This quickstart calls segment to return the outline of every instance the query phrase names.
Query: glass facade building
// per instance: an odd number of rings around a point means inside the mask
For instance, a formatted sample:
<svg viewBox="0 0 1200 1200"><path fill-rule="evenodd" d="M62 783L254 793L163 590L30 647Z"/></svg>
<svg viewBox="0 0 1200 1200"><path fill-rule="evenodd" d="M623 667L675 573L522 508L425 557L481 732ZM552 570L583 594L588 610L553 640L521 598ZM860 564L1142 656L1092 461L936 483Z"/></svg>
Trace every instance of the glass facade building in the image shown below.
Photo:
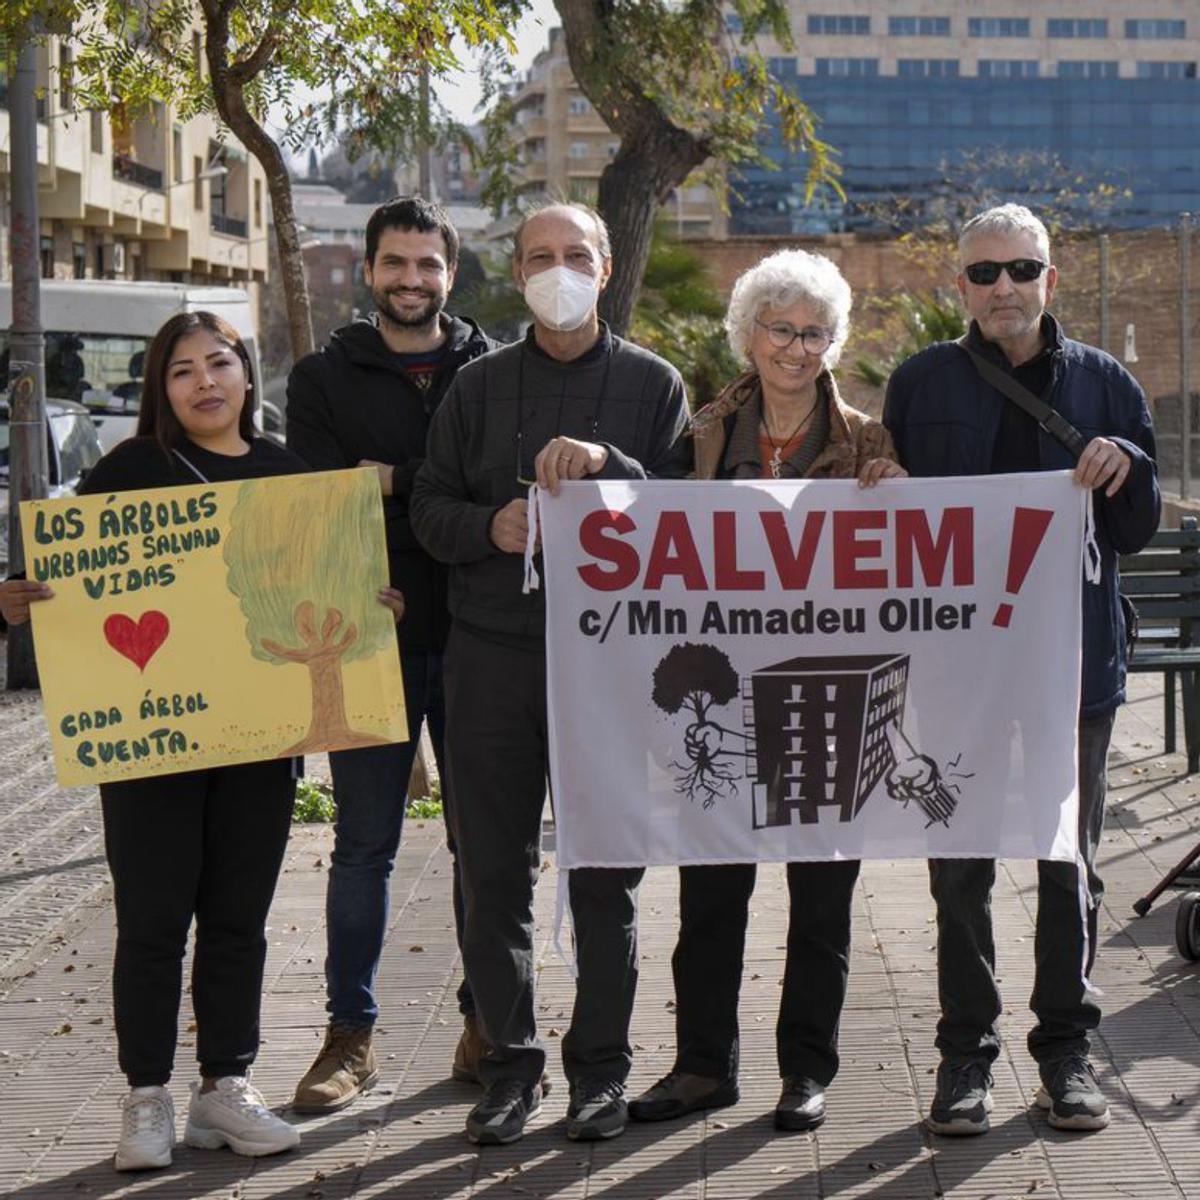
<svg viewBox="0 0 1200 1200"><path fill-rule="evenodd" d="M1062 177L1047 180L1037 164L1052 161L1066 169L1082 195L1102 184L1116 188L1101 221L1115 228L1167 225L1182 212L1200 209L1200 93L1196 79L1184 77L1113 78L1106 64L1087 64L1087 77L951 77L911 68L903 75L797 76L793 65L779 74L820 118L819 136L838 151L845 201L828 191L805 204L806 158L783 149L776 126L764 127L763 149L778 169L751 168L732 184L730 232L734 234L807 234L906 227L944 214L958 191L988 187L1035 206L1048 202L1062 184Z"/></svg>

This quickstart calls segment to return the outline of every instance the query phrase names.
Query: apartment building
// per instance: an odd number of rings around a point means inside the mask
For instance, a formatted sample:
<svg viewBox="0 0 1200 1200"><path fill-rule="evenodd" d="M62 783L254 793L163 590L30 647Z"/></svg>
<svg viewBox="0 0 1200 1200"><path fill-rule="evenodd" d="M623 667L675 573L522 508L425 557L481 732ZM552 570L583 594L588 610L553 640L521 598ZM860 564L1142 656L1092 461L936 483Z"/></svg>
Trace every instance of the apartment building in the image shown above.
<svg viewBox="0 0 1200 1200"><path fill-rule="evenodd" d="M821 118L820 136L839 151L847 197L844 202L827 190L812 204L804 202L805 159L784 149L774 126L763 129L763 143L779 172L752 171L734 199L730 230L739 234L820 233L873 227L881 207L903 197L913 222L934 214L981 164L993 187L1049 203L1063 180L1037 182L1038 162L1057 161L1081 195L1102 183L1117 189L1102 220L1115 227L1161 226L1200 202L1200 2L1189 0L994 0L967 6L952 0L793 0L790 11L795 48L763 47L775 76L786 81Z"/></svg>
<svg viewBox="0 0 1200 1200"><path fill-rule="evenodd" d="M231 137L219 138L217 122L207 115L180 123L169 105L157 104L153 111L127 123L115 122L106 114L78 109L71 92L71 67L77 49L71 41L52 37L38 52L37 150L39 169L40 250L43 277L58 279L127 279L219 284L255 289L267 278L269 211L265 177L259 164ZM12 278L9 239L9 116L5 102L7 83L0 63L0 180L0 279ZM194 34L197 59L201 60L198 28Z"/></svg>
<svg viewBox="0 0 1200 1200"><path fill-rule="evenodd" d="M619 141L580 90L570 68L563 31L557 27L550 30L547 48L541 51L511 97L514 110L514 135L518 150L518 191L530 201L573 199L595 202L600 175L617 151ZM664 215L675 224L680 236L711 237L724 235L724 217L707 186L697 185L681 187L664 207Z"/></svg>

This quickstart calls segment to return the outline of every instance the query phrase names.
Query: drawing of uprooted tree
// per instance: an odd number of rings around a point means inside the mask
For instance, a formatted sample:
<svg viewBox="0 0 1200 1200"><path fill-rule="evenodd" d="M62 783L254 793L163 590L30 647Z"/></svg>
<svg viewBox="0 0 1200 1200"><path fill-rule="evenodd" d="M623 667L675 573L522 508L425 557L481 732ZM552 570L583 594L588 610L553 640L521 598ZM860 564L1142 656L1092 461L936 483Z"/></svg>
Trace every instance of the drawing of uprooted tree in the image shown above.
<svg viewBox="0 0 1200 1200"><path fill-rule="evenodd" d="M325 476L323 488L314 487L312 476L245 482L230 517L231 530L224 552L229 589L237 596L246 622L245 633L255 658L275 665L300 664L308 669L312 698L310 729L299 742L280 752L280 757L381 743L387 739L351 729L345 707L343 667L354 660L370 658L393 642L395 630L386 609L377 603L377 591L388 584L386 563L378 552L382 543L377 476L364 470ZM324 502L324 511L314 511L314 505Z"/></svg>
<svg viewBox="0 0 1200 1200"><path fill-rule="evenodd" d="M727 655L715 646L685 642L672 647L658 664L653 673L652 702L666 713L675 714L686 707L694 718L685 730L684 747L688 762L671 764L679 773L676 779L676 791L693 800L699 796L705 809L712 807L719 797L736 794L738 773L726 759L745 756L744 750L729 750L723 746L726 735L741 737L745 736L712 720L709 709L726 705L738 695L739 678Z"/></svg>

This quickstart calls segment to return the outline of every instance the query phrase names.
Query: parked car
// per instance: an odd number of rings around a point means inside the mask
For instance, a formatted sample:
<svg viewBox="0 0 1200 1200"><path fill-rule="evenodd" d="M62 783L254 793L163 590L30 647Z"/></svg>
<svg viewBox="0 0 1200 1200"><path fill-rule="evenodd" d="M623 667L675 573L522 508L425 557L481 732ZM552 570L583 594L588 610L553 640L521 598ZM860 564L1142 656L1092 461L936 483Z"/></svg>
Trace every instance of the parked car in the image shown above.
<svg viewBox="0 0 1200 1200"><path fill-rule="evenodd" d="M87 408L81 404L59 400L47 400L49 495L55 497L74 494L86 472L99 460L103 452L97 429ZM0 403L0 578L7 574L8 559L9 468L9 414L7 405Z"/></svg>
<svg viewBox="0 0 1200 1200"><path fill-rule="evenodd" d="M84 404L91 413L105 452L135 432L141 392L145 353L154 334L167 319L179 312L212 311L227 320L242 338L249 352L256 397L262 384L252 307L248 294L241 289L154 282L90 280L41 281L41 323L45 331L46 397ZM8 377L8 330L11 324L11 284L0 284L0 387ZM256 405L255 425L276 436L283 428L282 414L276 406Z"/></svg>

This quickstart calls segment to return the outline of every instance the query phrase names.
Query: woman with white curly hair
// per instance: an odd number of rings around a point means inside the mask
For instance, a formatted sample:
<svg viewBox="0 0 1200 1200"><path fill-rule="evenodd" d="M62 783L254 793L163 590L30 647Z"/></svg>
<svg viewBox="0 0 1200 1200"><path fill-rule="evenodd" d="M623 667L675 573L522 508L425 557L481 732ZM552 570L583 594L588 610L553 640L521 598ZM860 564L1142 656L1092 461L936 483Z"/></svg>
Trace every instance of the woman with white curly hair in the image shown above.
<svg viewBox="0 0 1200 1200"><path fill-rule="evenodd" d="M736 280L725 322L733 351L748 361L748 369L692 419L696 479L856 478L867 487L883 478L904 476L886 428L842 402L831 372L848 337L851 290L835 264L825 256L787 249L767 257ZM673 1070L628 1106L633 1119L653 1122L737 1103L739 1050L737 1013L749 903L756 876L755 863L680 867L680 937L672 961L676 1000L677 1051ZM786 959L776 1040L783 1089L774 1115L777 1129L814 1129L825 1119L825 1090L838 1070L838 1027L847 984L852 894L859 871L858 861L788 863L790 910Z"/></svg>

